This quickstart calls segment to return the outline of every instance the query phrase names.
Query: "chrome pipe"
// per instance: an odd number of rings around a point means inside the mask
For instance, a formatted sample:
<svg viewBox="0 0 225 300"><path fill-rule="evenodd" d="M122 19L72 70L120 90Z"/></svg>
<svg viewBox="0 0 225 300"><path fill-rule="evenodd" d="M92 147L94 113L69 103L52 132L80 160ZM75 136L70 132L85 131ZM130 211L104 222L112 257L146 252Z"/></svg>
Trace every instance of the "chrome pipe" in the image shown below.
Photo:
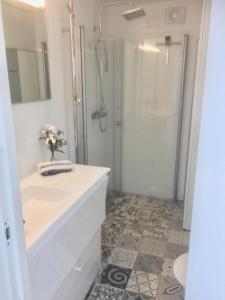
<svg viewBox="0 0 225 300"><path fill-rule="evenodd" d="M73 105L74 125L74 132L75 146L75 150L76 162L79 162L79 158L78 139L78 133L79 131L78 126L79 128L78 119L78 107L77 109L78 101L77 91L76 78L76 59L75 38L75 21L74 4L72 0L70 0L67 4L67 8L69 12L69 18L70 38L70 48L71 52L72 72L72 89Z"/></svg>
<svg viewBox="0 0 225 300"><path fill-rule="evenodd" d="M83 134L84 138L83 140L84 158L84 164L88 164L88 143L87 136L88 138L87 127L87 109L86 94L86 90L85 81L86 83L85 74L85 30L84 26L80 26L80 35L81 55L81 79L82 77L81 84L82 101L82 105L83 119L82 117L83 125Z"/></svg>
<svg viewBox="0 0 225 300"><path fill-rule="evenodd" d="M184 183L185 181L184 194L184 202L185 206L187 205L187 201L186 196L188 192L188 182L189 162L191 158L191 139L192 129L194 110L194 94L196 87L196 75L197 75L195 71L194 76L194 82L192 96L191 111L190 116L190 120L189 125L190 123L188 134L188 141L187 158L185 166L185 178ZM199 46L199 40L198 38L197 43L195 58L195 70L196 70L197 70L197 65ZM184 206L183 215L183 228L187 228L185 218L186 220L186 216L185 212L186 210Z"/></svg>
<svg viewBox="0 0 225 300"><path fill-rule="evenodd" d="M181 149L182 136L183 124L184 106L185 90L186 76L187 58L189 38L189 37L186 33L186 35L184 35L184 43L183 58L182 71L182 75L180 93L179 111L178 116L178 123L177 140L176 155L175 168L174 183L173 200L177 202L178 194L179 174L180 167Z"/></svg>

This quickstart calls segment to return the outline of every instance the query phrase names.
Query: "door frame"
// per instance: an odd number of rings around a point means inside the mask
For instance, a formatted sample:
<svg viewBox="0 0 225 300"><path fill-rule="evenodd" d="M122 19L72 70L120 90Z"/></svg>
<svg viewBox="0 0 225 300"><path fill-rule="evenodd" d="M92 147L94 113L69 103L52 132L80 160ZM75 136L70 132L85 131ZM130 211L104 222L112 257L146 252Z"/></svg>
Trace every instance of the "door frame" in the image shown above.
<svg viewBox="0 0 225 300"><path fill-rule="evenodd" d="M0 89L0 163L3 180L0 181L0 240L1 244L0 251L0 263L3 268L1 271L4 279L3 285L4 290L7 295L7 300L30 300L28 271L22 216L21 200L20 195L18 170L15 147L15 139L13 129L12 115L10 95L6 59L1 9L0 4L0 70L1 74ZM193 112L190 139L190 147L188 163L187 185L185 195L185 208L184 223L185 227L190 228L196 167L196 161L198 146L199 129L200 125L201 107L205 74L205 65L207 54L208 39L211 9L211 0L203 0L203 14L197 66ZM5 231L8 226L11 233L9 241L6 241Z"/></svg>
<svg viewBox="0 0 225 300"><path fill-rule="evenodd" d="M199 140L200 126L202 107L205 77L205 70L207 59L208 40L209 34L211 14L211 10L212 0L203 0L202 18L201 23L200 37L198 47L196 70L193 101L191 123L189 142L188 157L186 179L184 201L184 209L183 224L183 228L187 230L191 230L192 214L193 205L193 201L195 186L195 179L197 163L197 157Z"/></svg>
<svg viewBox="0 0 225 300"><path fill-rule="evenodd" d="M0 2L0 72L1 76L0 85L0 168L1 172L0 189L0 251L1 275L3 278L2 286L5 299L10 300L30 300L29 285L29 281L26 250L25 245L22 210L20 194L18 168L16 153L16 149L12 117L11 101L8 76L6 56L2 17L2 8Z"/></svg>

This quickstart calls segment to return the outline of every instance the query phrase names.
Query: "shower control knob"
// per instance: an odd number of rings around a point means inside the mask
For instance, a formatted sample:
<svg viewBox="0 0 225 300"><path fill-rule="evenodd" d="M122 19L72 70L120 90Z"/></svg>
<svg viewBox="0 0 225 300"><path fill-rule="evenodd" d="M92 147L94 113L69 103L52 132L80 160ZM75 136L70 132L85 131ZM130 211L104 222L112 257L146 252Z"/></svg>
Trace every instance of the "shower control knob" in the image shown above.
<svg viewBox="0 0 225 300"><path fill-rule="evenodd" d="M116 126L120 127L122 125L122 121L121 120L117 120L119 121L116 121L115 125L116 123Z"/></svg>

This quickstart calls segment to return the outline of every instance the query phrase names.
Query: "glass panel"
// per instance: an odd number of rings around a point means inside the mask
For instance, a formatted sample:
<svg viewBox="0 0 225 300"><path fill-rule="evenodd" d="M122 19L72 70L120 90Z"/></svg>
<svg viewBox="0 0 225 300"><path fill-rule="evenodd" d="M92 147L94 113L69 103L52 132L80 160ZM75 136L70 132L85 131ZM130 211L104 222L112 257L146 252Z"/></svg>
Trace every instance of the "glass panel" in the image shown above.
<svg viewBox="0 0 225 300"><path fill-rule="evenodd" d="M130 41L123 41L105 37L100 46L97 36L99 32L86 31L85 67L86 81L88 160L89 164L110 167L112 171L110 185L111 190L171 199L173 199L178 129L178 123L180 103L180 93L182 76L183 56L183 37L173 37L171 45L166 44L165 37L159 38L134 39ZM100 125L101 103L101 97L104 98L106 116L102 116L102 122L107 125L104 133ZM102 67L103 73L102 82L103 90L101 94L99 67ZM102 56L102 66L99 54L99 49Z"/></svg>
<svg viewBox="0 0 225 300"><path fill-rule="evenodd" d="M165 46L165 39L146 39L141 42L124 42L123 109L122 152L122 190L131 193L148 195L163 198L173 198L176 153L177 141L178 119L182 69L183 49L181 41L178 45Z"/></svg>
<svg viewBox="0 0 225 300"><path fill-rule="evenodd" d="M103 64L104 62L103 73L103 79L102 83L103 87L102 97L104 98L104 104L105 108L104 115L102 115L102 127L106 126L106 132L102 131L100 120L101 109L100 96L100 76L99 71L100 67L99 48L99 42L97 38L97 32L85 30L85 77L87 121L87 134L88 164L107 167L111 168L113 173L113 148L114 142L113 126L114 122L113 103L113 47L113 41L108 40L102 45L101 43L101 52L104 51ZM109 189L114 190L113 181L113 174L110 177Z"/></svg>

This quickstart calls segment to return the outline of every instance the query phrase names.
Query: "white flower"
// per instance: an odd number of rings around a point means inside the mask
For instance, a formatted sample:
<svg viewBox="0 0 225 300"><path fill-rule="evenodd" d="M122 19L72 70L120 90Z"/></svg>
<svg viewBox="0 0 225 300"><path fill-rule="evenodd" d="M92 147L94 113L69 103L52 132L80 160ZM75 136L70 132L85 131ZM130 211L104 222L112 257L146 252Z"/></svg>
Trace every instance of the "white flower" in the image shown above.
<svg viewBox="0 0 225 300"><path fill-rule="evenodd" d="M56 145L58 141L61 137L61 134L63 137L64 133L61 129L56 128L54 125L50 124L46 124L42 130L41 133L41 139L44 139L46 145L47 145L51 144ZM62 139L63 143L66 144L65 140ZM63 144L59 146L60 147L62 147Z"/></svg>
<svg viewBox="0 0 225 300"><path fill-rule="evenodd" d="M48 125L48 130L50 131L54 131L52 132L56 131L56 127L53 125Z"/></svg>

